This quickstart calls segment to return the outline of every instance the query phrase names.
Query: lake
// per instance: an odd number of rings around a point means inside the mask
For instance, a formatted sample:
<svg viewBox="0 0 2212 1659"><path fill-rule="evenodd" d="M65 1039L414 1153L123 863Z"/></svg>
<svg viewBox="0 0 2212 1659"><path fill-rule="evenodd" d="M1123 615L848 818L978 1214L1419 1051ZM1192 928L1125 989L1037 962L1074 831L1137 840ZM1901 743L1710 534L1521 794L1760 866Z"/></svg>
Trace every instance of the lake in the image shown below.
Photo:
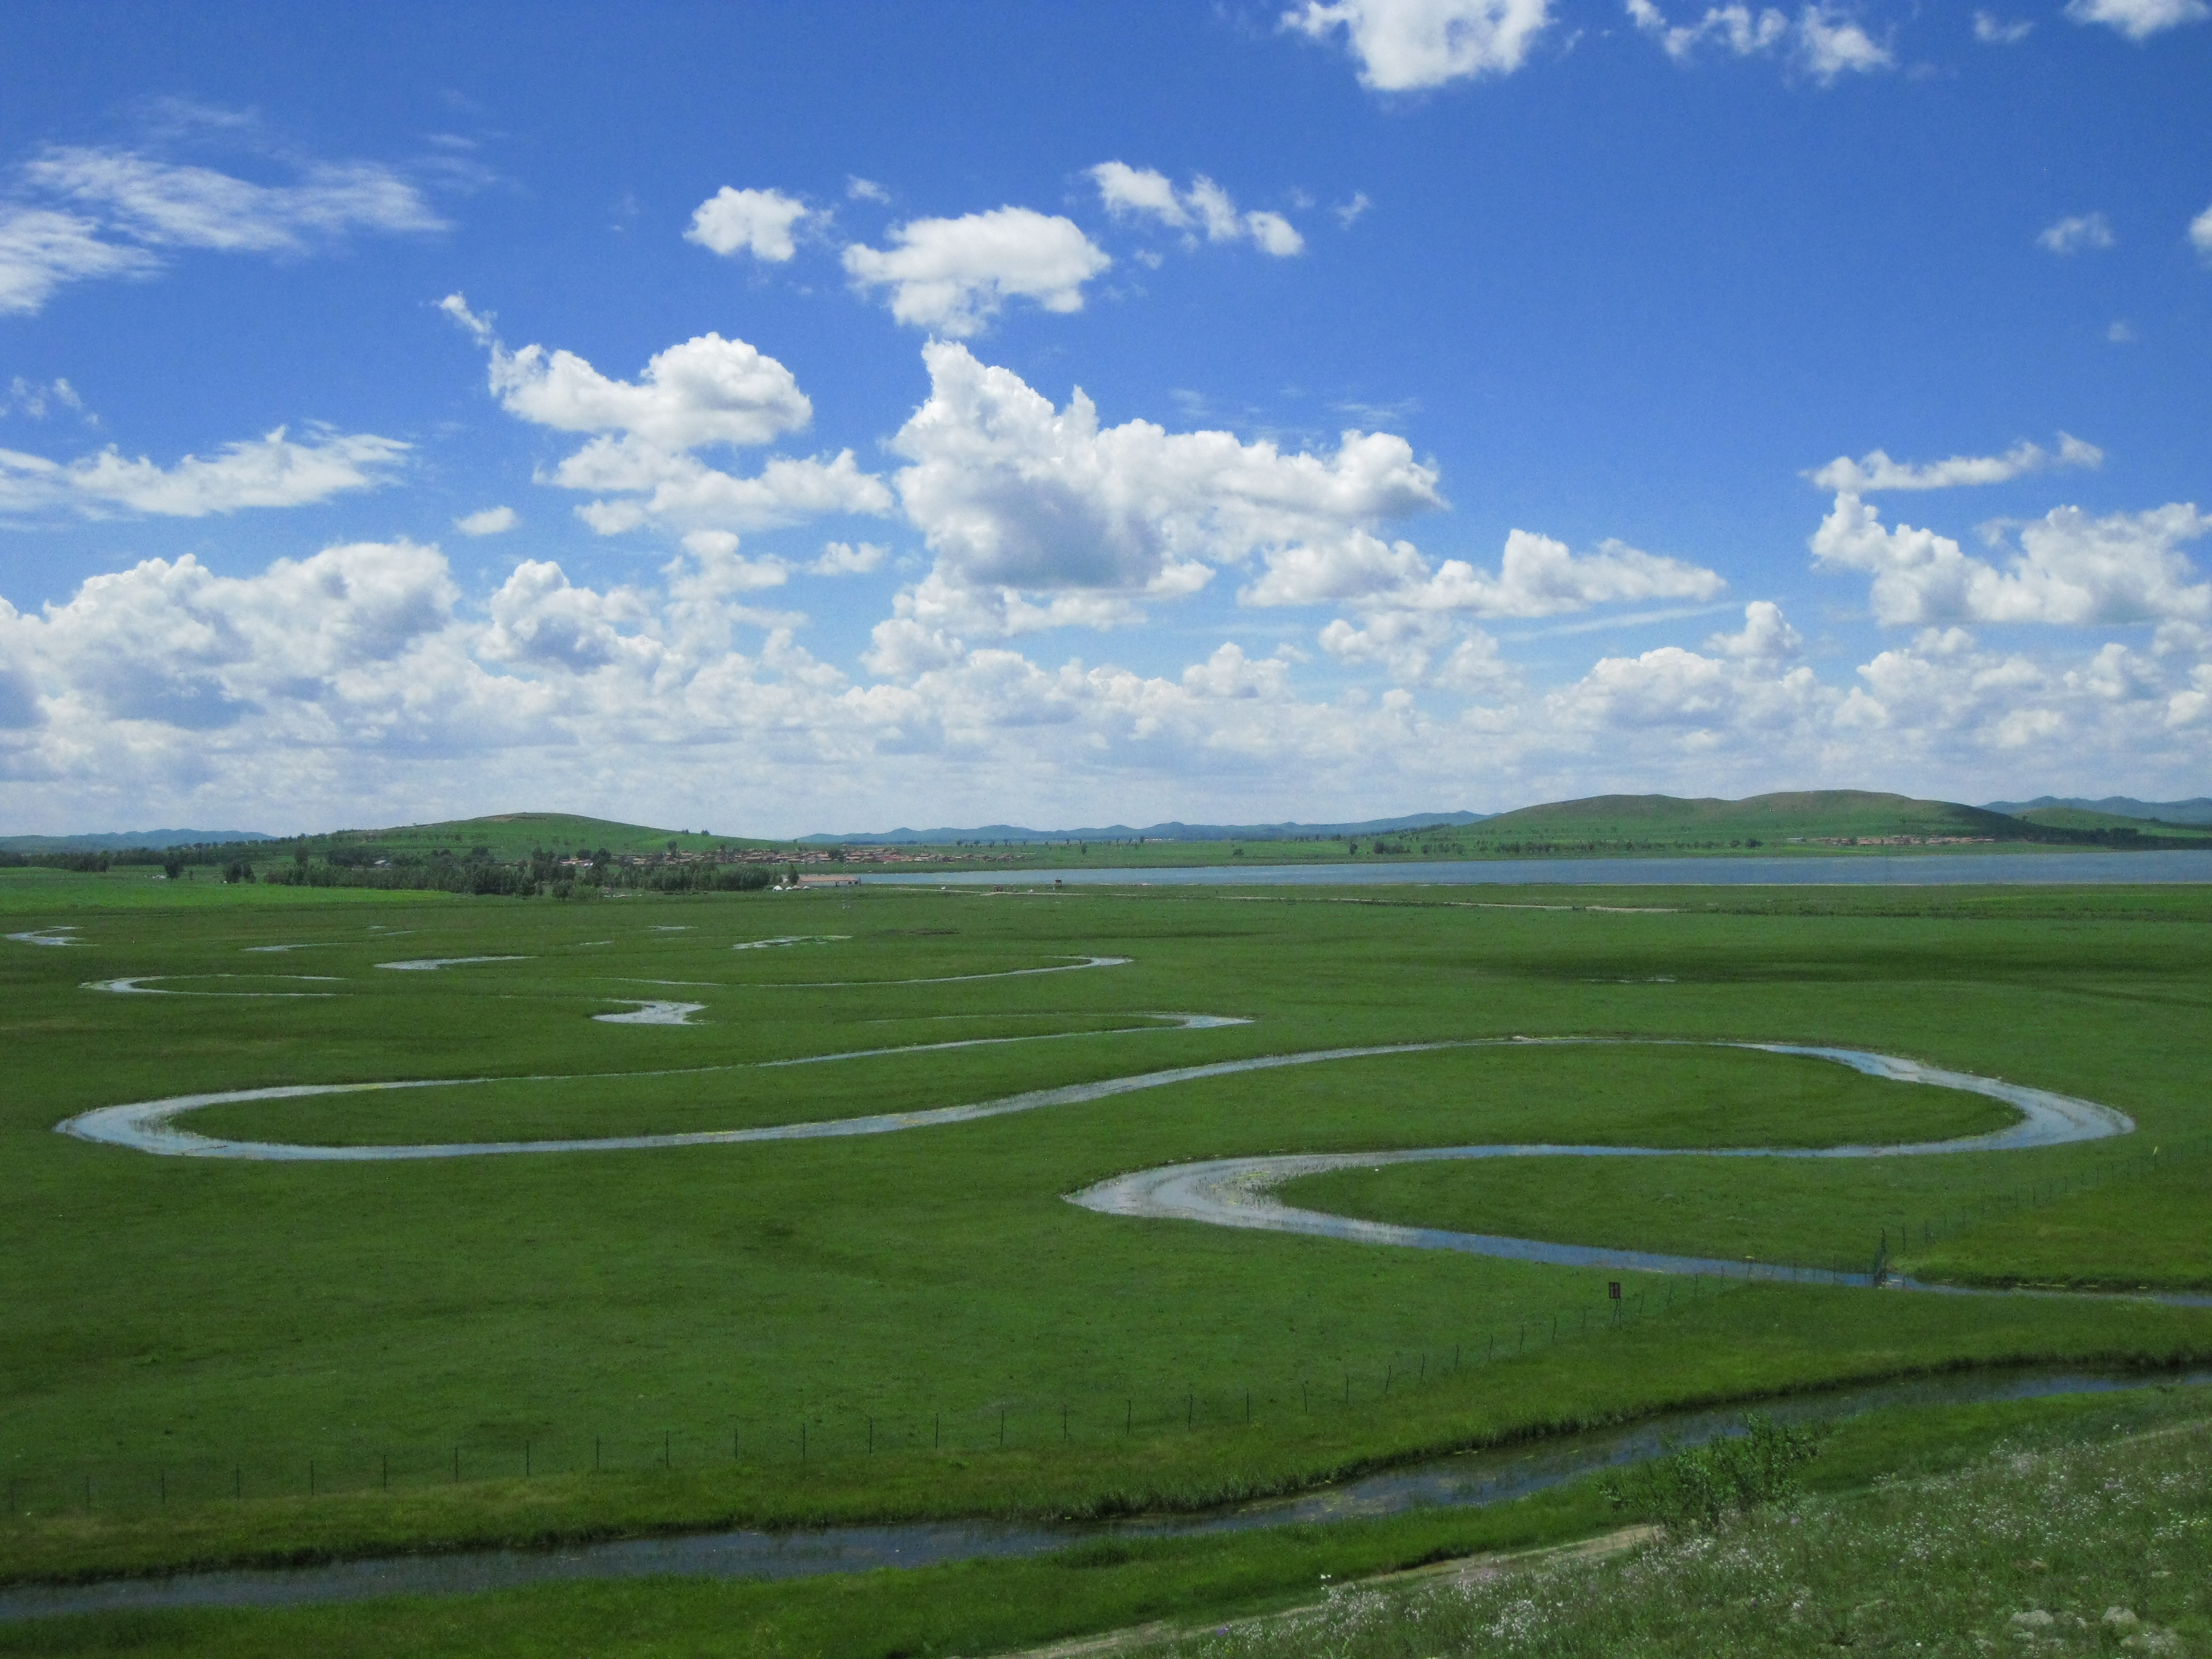
<svg viewBox="0 0 2212 1659"><path fill-rule="evenodd" d="M859 874L869 884L925 885L1152 884L1157 885L1528 884L1680 885L1800 884L2149 884L2212 882L2212 851L2178 850L2031 854L1550 859L1427 861L1366 861L1305 865L1214 865L1183 867L1045 869L938 873Z"/></svg>

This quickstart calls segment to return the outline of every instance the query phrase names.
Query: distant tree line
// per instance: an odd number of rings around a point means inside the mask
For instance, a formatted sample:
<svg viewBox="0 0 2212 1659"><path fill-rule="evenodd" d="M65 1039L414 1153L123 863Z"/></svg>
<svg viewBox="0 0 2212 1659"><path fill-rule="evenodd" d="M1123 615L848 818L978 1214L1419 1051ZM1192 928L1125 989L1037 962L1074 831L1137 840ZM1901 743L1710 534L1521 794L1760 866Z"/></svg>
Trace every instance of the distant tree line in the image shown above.
<svg viewBox="0 0 2212 1659"><path fill-rule="evenodd" d="M669 854L617 854L605 848L565 851L536 847L519 860L503 861L481 844L460 853L441 848L424 852L363 842L313 848L304 838L297 842L205 843L166 848L131 848L77 852L0 852L0 867L54 869L89 874L130 867L159 868L173 881L207 872L226 884L258 883L280 886L436 891L473 896L586 898L613 890L667 892L763 890L774 884L780 872L764 864Z"/></svg>

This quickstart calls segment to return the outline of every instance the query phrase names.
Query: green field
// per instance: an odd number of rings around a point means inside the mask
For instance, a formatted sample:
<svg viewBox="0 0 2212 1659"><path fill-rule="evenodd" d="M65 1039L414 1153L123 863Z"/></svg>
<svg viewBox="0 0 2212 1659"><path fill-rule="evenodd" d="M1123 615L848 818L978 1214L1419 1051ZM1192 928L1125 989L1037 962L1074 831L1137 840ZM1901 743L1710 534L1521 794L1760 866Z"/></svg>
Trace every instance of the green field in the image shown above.
<svg viewBox="0 0 2212 1659"><path fill-rule="evenodd" d="M1577 1243L1863 1267L1876 1253L1926 1279L2196 1290L2208 1286L2202 1054L2212 1030L2212 893L2201 889L1528 890L1476 901L1437 888L1261 894L1194 889L628 896L588 904L156 882L119 871L0 872L0 933L74 931L66 947L0 939L9 1080L0 1097L0 1473L9 1483L0 1577L21 1577L721 1524L951 1515L1082 1515L1203 1504L1470 1444L1664 1409L1951 1366L2212 1356L2212 1310L2112 1298L1963 1297L1630 1276L1628 1317L1613 1318L1604 1273L1097 1215L1061 1196L1118 1171L1225 1154L1570 1139L1685 1149L1682 1158L1396 1167L1316 1177L1288 1195L1340 1212ZM2008 1115L1981 1097L1876 1081L1814 1060L1668 1044L1449 1049L1209 1078L1081 1104L870 1137L629 1152L315 1164L161 1158L52 1133L72 1113L131 1100L295 1084L491 1079L455 1086L222 1104L182 1121L204 1134L338 1146L678 1133L939 1108L1167 1067L1323 1048L1517 1036L1778 1041L1865 1048L2089 1097L2132 1115L2136 1135L2042 1151L1794 1165L1693 1158L1695 1147L1918 1140L1981 1132ZM595 1021L645 998L702 1004L684 1027ZM1155 1018L1196 1012L1250 1023L1182 1030ZM378 963L516 957L410 972ZM86 989L127 975L170 995ZM1127 964L1037 973L1091 955Z"/></svg>

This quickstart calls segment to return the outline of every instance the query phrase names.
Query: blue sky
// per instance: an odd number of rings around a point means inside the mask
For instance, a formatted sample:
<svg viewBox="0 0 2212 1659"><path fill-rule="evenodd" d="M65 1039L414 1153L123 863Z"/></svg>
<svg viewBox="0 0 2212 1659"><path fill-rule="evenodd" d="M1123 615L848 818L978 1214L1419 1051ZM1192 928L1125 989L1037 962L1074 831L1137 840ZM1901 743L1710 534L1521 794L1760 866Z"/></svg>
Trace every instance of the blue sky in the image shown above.
<svg viewBox="0 0 2212 1659"><path fill-rule="evenodd" d="M1279 0L1262 6L15 7L0 82L0 832L246 823L277 831L548 808L752 835L929 823L1344 818L1651 789L1698 795L1849 786L1975 800L2040 793L2201 794L2212 768L2212 9L2200 0L1706 7L1648 0Z"/></svg>

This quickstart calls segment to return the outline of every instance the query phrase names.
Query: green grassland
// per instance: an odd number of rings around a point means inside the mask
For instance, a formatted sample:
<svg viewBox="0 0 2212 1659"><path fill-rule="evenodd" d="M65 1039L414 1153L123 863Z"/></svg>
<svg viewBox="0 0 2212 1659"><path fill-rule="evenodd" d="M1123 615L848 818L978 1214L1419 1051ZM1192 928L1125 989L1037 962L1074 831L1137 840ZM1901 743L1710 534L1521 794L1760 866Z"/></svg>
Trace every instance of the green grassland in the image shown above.
<svg viewBox="0 0 2212 1659"><path fill-rule="evenodd" d="M2163 1359L2212 1353L2212 1310L2142 1304L1631 1280L1632 1318L1611 1322L1603 1273L1097 1216L1061 1196L1117 1171L1206 1155L1552 1139L1693 1146L1921 1139L1989 1127L1990 1103L1779 1056L1680 1046L1479 1048L1211 1078L1079 1105L859 1139L321 1166L155 1158L51 1133L70 1113L127 1100L300 1083L491 1078L466 1086L225 1105L191 1120L205 1132L335 1144L707 1129L949 1105L1134 1072L1328 1046L1554 1035L1815 1042L1872 1048L2088 1096L2134 1115L2137 1136L2047 1152L1808 1166L1676 1159L1401 1169L1331 1177L1337 1207L1584 1242L1862 1264L1887 1234L1899 1267L1936 1277L2203 1285L2203 1054L2212 1017L2212 894L2197 889L1522 890L1500 902L1419 888L1268 896L1183 889L639 896L581 903L148 883L119 872L0 879L7 933L76 927L66 949L0 940L0 1294L10 1336L0 1351L0 1576L18 1577L718 1524L963 1514L1102 1514L1272 1492L1393 1460L1626 1415L1960 1364ZM655 996L704 1004L691 1026L611 1025L591 1018ZM523 958L403 973L378 963L471 955ZM1184 1031L1146 1017L1195 1011L1251 1023ZM181 994L117 995L85 986L125 975ZM914 1050L802 1066L765 1063L878 1048ZM1020 973L1096 954L1127 966Z"/></svg>

